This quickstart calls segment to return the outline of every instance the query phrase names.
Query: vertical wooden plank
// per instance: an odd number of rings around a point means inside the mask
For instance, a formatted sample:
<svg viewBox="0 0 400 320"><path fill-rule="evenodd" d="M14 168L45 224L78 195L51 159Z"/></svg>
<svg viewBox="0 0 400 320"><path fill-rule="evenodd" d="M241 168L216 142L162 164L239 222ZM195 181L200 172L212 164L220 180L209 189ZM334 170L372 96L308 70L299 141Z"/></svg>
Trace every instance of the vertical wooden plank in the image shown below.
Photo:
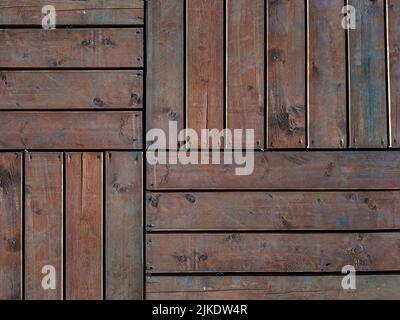
<svg viewBox="0 0 400 320"><path fill-rule="evenodd" d="M342 9L344 4L343 0L310 0L309 4L310 28L310 37L309 90L310 94L309 99L309 146L312 148L344 148L347 146L346 123L346 43L345 32L341 26L341 22L343 18Z"/></svg>
<svg viewBox="0 0 400 320"><path fill-rule="evenodd" d="M359 0L350 0L349 4L355 6L357 21L356 29L349 32L350 74L350 133L351 135L350 146L354 148L380 147L384 147L388 146L387 124L386 77L385 57L386 59L385 40L385 7L384 0L369 1Z"/></svg>
<svg viewBox="0 0 400 320"><path fill-rule="evenodd" d="M264 98L265 94L264 73L264 29L265 5L263 0L227 0L227 41L228 49L227 74L227 127L230 129L255 129L255 148L264 148L264 126L265 122L264 115Z"/></svg>
<svg viewBox="0 0 400 320"><path fill-rule="evenodd" d="M25 298L29 300L57 300L62 299L62 225L63 207L62 203L63 185L63 162L61 153L27 153L25 165L26 171L25 191L26 195L25 208L25 246L26 250L25 255L25 282L26 289ZM56 289L44 290L42 286L42 279L47 274L42 274L42 268L45 266L54 266L56 273Z"/></svg>
<svg viewBox="0 0 400 320"><path fill-rule="evenodd" d="M106 247L106 300L138 300L143 299L143 285L142 254L143 238L142 227L143 223L142 214L142 154L139 152L108 152L106 156Z"/></svg>
<svg viewBox="0 0 400 320"><path fill-rule="evenodd" d="M305 0L268 0L268 122L268 147L273 148L298 148L306 146L305 137L306 86L306 30Z"/></svg>
<svg viewBox="0 0 400 320"><path fill-rule="evenodd" d="M22 182L21 177L22 161L22 157L21 153L0 153L0 300L17 300L21 299L21 233L21 194Z"/></svg>
<svg viewBox="0 0 400 320"><path fill-rule="evenodd" d="M224 48L224 1L206 0L188 0L187 5L187 61L188 73L187 86L188 90L187 95L187 113L188 127L197 131L200 136L200 129L217 129L222 130L224 126Z"/></svg>
<svg viewBox="0 0 400 320"><path fill-rule="evenodd" d="M66 300L89 300L102 299L102 211L103 199L102 174L103 170L102 159L103 161L102 153L66 153L66 202L65 206L66 224Z"/></svg>

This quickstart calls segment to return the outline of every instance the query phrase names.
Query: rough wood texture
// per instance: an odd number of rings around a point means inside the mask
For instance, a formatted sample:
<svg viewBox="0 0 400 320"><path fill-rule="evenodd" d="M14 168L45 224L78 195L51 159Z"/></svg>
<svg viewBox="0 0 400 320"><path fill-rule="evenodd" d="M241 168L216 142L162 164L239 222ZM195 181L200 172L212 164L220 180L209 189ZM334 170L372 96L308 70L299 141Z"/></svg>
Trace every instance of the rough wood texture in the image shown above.
<svg viewBox="0 0 400 320"><path fill-rule="evenodd" d="M306 146L305 137L306 84L306 72L305 68L306 64L305 1L301 0L268 0L268 114L268 147L273 148L298 148Z"/></svg>
<svg viewBox="0 0 400 320"><path fill-rule="evenodd" d="M143 299L143 271L142 267L143 263L143 231L142 204L143 200L142 195L142 153L129 153L111 152L106 154L106 267L106 300L136 300Z"/></svg>
<svg viewBox="0 0 400 320"><path fill-rule="evenodd" d="M264 148L264 125L265 121L264 116L265 107L264 102L265 93L264 72L264 23L265 9L264 0L228 0L227 5L227 76L227 127L231 129L255 129L255 139L254 144L257 149Z"/></svg>
<svg viewBox="0 0 400 320"><path fill-rule="evenodd" d="M29 300L57 300L62 299L63 286L62 267L62 234L63 206L62 202L63 194L63 159L61 153L27 153L25 162L26 178L25 192L26 196L25 209L25 298ZM45 266L54 266L56 273L56 289L44 290L42 286L42 280L48 273L42 274L42 268Z"/></svg>
<svg viewBox="0 0 400 320"><path fill-rule="evenodd" d="M358 275L356 280L357 290L343 290L341 283L344 276L228 276L181 276L177 277L171 276L156 276L147 278L147 298L151 300L264 300L286 300L290 299L299 300L332 300L360 300L381 299L396 300L400 299L400 275Z"/></svg>
<svg viewBox="0 0 400 320"><path fill-rule="evenodd" d="M144 22L144 0L54 0L50 1L42 0L2 0L0 7L0 25L42 25L42 7L49 4L55 7L57 16L56 17L57 26L64 25L142 25Z"/></svg>
<svg viewBox="0 0 400 320"><path fill-rule="evenodd" d="M102 232L103 192L102 188L103 158L102 153L66 153L66 190L65 217L66 225L66 255L65 259L66 275L66 300L87 300L102 299Z"/></svg>
<svg viewBox="0 0 400 320"><path fill-rule="evenodd" d="M215 192L148 193L147 198L147 230L152 231L181 230L325 230L359 230L400 229L400 191L379 192L373 191L371 192L258 192L254 193L220 192Z"/></svg>
<svg viewBox="0 0 400 320"><path fill-rule="evenodd" d="M2 71L0 74L0 109L20 110L31 109L92 109L133 108L138 109L143 107L143 71L137 71L45 71Z"/></svg>
<svg viewBox="0 0 400 320"><path fill-rule="evenodd" d="M142 144L141 139L142 131L141 126L142 112L2 112L0 119L0 149L13 149L17 148L26 149L36 149L40 148L49 149L53 148L64 149L123 149L140 148Z"/></svg>
<svg viewBox="0 0 400 320"><path fill-rule="evenodd" d="M153 234L147 235L146 241L147 255L147 271L151 273L208 272L341 272L343 266L350 265L354 266L357 271L400 271L400 233L392 233L328 233L320 234L316 233L304 234L245 234L241 233L229 234Z"/></svg>
<svg viewBox="0 0 400 320"><path fill-rule="evenodd" d="M346 120L346 50L345 31L340 27L343 16L341 12L343 5L343 0L312 0L309 2L310 28L310 67L309 90L310 94L309 101L309 145L313 148L347 148Z"/></svg>
<svg viewBox="0 0 400 320"><path fill-rule="evenodd" d="M18 300L22 298L21 273L21 249L22 251L21 224L22 215L21 206L22 176L22 153L0 153L0 300Z"/></svg>
<svg viewBox="0 0 400 320"><path fill-rule="evenodd" d="M350 60L350 146L354 148L377 147L384 147L388 146L387 123L386 79L385 60L386 55L385 44L385 20L384 16L385 12L384 0L369 1L359 0L350 0L349 4L355 7L357 19L357 30L349 30Z"/></svg>
<svg viewBox="0 0 400 320"><path fill-rule="evenodd" d="M118 68L125 67L143 67L143 30L140 28L116 29L60 29L51 31L39 29L4 29L0 30L0 42L3 44L0 47L0 67L15 68L76 68L83 67L87 68L108 67Z"/></svg>

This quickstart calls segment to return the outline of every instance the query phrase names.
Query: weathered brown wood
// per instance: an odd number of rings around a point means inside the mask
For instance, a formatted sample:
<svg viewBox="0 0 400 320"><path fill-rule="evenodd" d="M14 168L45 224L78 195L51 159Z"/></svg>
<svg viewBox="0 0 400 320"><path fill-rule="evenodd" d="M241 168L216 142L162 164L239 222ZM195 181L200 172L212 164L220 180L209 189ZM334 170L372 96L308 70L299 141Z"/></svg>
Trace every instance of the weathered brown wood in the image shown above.
<svg viewBox="0 0 400 320"><path fill-rule="evenodd" d="M48 68L83 67L87 68L106 67L120 68L121 67L143 67L143 29L139 28L119 29L60 29L51 31L39 29L4 29L0 30L0 42L3 44L0 47L0 67L15 68Z"/></svg>
<svg viewBox="0 0 400 320"><path fill-rule="evenodd" d="M45 0L2 0L0 7L0 25L42 25L42 7L49 4L55 7L56 11L56 20L57 26L66 25L142 25L144 22L144 0L60 0L54 0L50 2Z"/></svg>
<svg viewBox="0 0 400 320"><path fill-rule="evenodd" d="M142 112L133 112L2 112L0 119L0 149L13 149L17 148L36 149L40 148L49 149L55 148L62 149L115 149L140 148L142 144L141 139L142 131L141 126Z"/></svg>
<svg viewBox="0 0 400 320"><path fill-rule="evenodd" d="M400 271L400 233L392 233L328 233L320 234L316 233L302 234L247 234L243 233L227 234L154 234L147 235L146 242L147 271L151 273L208 272L340 272L345 265L353 265L357 271Z"/></svg>
<svg viewBox="0 0 400 320"><path fill-rule="evenodd" d="M264 70L264 27L265 7L264 0L227 0L227 7L227 107L227 127L231 129L254 129L255 140L254 142L257 149L264 148L264 126L265 122L264 113L265 109L264 100L265 95Z"/></svg>
<svg viewBox="0 0 400 320"><path fill-rule="evenodd" d="M188 50L187 55L187 91L187 112L188 128L194 129L200 135L201 129L217 129L222 130L224 127L224 93L225 89L224 78L224 58L225 54L224 49L224 1L206 0L189 0L187 3L187 46Z"/></svg>
<svg viewBox="0 0 400 320"><path fill-rule="evenodd" d="M63 195L63 159L61 153L26 153L25 170L26 178L25 192L26 196L25 203L25 298L29 300L57 300L62 299L63 286L62 263L62 237L63 205L62 201ZM51 266L55 268L56 284L56 290L50 289L44 290L42 286L42 279L50 273L42 273L43 266Z"/></svg>
<svg viewBox="0 0 400 320"><path fill-rule="evenodd" d="M346 120L346 49L345 32L340 26L343 18L342 9L344 4L343 0L310 0L309 5L310 43L309 48L310 52L309 81L309 146L312 148L347 148Z"/></svg>
<svg viewBox="0 0 400 320"><path fill-rule="evenodd" d="M143 107L143 71L137 71L45 71L2 71L0 74L0 109L20 110L31 109L101 109L124 108L128 109L132 108L139 109Z"/></svg>
<svg viewBox="0 0 400 320"><path fill-rule="evenodd" d="M400 191L392 191L382 192L373 191L369 192L240 192L240 196L237 192L213 192L147 193L147 230L152 231L181 230L321 230L359 230L400 229Z"/></svg>
<svg viewBox="0 0 400 320"><path fill-rule="evenodd" d="M143 299L143 271L142 267L143 263L143 231L142 227L143 223L142 212L142 154L137 152L126 153L116 152L108 152L106 155L106 284L106 300L138 300Z"/></svg>
<svg viewBox="0 0 400 320"><path fill-rule="evenodd" d="M97 300L102 298L102 219L103 197L102 186L103 158L102 153L66 153L66 197L65 204L66 238L66 255L65 259L66 273L66 300Z"/></svg>
<svg viewBox="0 0 400 320"><path fill-rule="evenodd" d="M273 300L319 300L323 299L330 300L370 300L381 299L396 300L400 299L400 275L365 275L361 274L356 277L356 290L344 290L341 285L344 276L322 276L318 275L312 276L227 276L157 276L147 277L147 286L146 295L149 300Z"/></svg>
<svg viewBox="0 0 400 320"><path fill-rule="evenodd" d="M384 147L388 146L387 123L386 76L385 61L386 57L385 34L385 0L370 1L358 0L350 0L349 4L355 7L357 20L356 30L349 30L350 76L350 146L354 148L377 147Z"/></svg>
<svg viewBox="0 0 400 320"><path fill-rule="evenodd" d="M22 153L0 153L0 248L0 300L18 300L22 298L21 269L21 252L22 248L21 227L22 212L21 207L22 175Z"/></svg>
<svg viewBox="0 0 400 320"><path fill-rule="evenodd" d="M268 0L268 112L268 148L300 148L306 146L305 137L306 84L306 72L305 68L306 64L306 37L305 28L306 24L305 5L305 1L301 0L284 0L278 1L272 0Z"/></svg>
<svg viewBox="0 0 400 320"><path fill-rule="evenodd" d="M148 165L148 188L154 190L173 189L177 190L194 189L286 189L313 189L317 190L330 189L399 189L400 183L400 158L397 152L362 151L304 152L272 152L254 153L254 170L252 174L246 176L236 175L235 170L235 165L213 164L169 165ZM166 153L159 153L161 159ZM220 161L223 162L223 154Z"/></svg>

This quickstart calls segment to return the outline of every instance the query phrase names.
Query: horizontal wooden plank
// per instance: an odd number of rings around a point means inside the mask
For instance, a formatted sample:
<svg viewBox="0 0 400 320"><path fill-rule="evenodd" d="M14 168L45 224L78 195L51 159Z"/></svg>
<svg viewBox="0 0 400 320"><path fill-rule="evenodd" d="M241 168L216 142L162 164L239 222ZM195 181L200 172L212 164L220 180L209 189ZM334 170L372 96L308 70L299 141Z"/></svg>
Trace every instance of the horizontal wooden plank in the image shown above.
<svg viewBox="0 0 400 320"><path fill-rule="evenodd" d="M400 229L400 191L376 192L240 192L240 196L237 192L213 192L147 193L147 229L151 231L182 230L342 230Z"/></svg>
<svg viewBox="0 0 400 320"><path fill-rule="evenodd" d="M396 300L400 299L400 275L367 275L361 274L356 277L356 290L344 290L341 285L342 280L344 276L337 275L321 276L222 276L181 276L177 277L171 276L156 276L147 278L147 299L152 300L273 300L285 300L289 299L302 300L319 300L324 299L354 300L385 299Z"/></svg>
<svg viewBox="0 0 400 320"><path fill-rule="evenodd" d="M147 236L146 244L147 252L147 271L151 273L209 272L340 272L345 265L353 265L357 271L400 271L400 233L392 233L342 233L272 234L246 233L224 234L151 234Z"/></svg>
<svg viewBox="0 0 400 320"><path fill-rule="evenodd" d="M116 68L123 67L143 67L143 29L139 28L119 29L112 28L108 29L59 29L50 31L39 29L4 29L0 30L0 42L3 44L0 47L0 67L17 68L61 68L66 67L71 68L84 67L88 68L105 67L112 67Z"/></svg>
<svg viewBox="0 0 400 320"><path fill-rule="evenodd" d="M141 148L141 138L142 131L141 126L142 113L138 111L128 112L11 112L1 112L0 123L0 149L89 149L124 149Z"/></svg>
<svg viewBox="0 0 400 320"><path fill-rule="evenodd" d="M130 108L143 108L143 71L61 71L0 71L0 109L13 109L17 110L40 109L78 109L91 108L95 109Z"/></svg>
<svg viewBox="0 0 400 320"><path fill-rule="evenodd" d="M50 1L42 0L2 0L0 7L0 25L6 26L11 25L42 25L42 17L43 19L42 8L46 5L51 5L55 7L56 11L56 20L57 26L64 25L142 25L144 22L144 0L138 0L54 0Z"/></svg>
<svg viewBox="0 0 400 320"><path fill-rule="evenodd" d="M148 188L156 190L174 189L178 190L187 189L301 189L398 189L400 185L400 154L396 151L385 152L375 151L326 151L300 152L258 152L254 154L254 170L252 174L246 176L236 175L235 165L213 164L193 164L189 165L159 164L148 166ZM248 154L248 168L252 165L250 154ZM159 153L159 159L165 158L166 153ZM223 154L220 162L223 162Z"/></svg>

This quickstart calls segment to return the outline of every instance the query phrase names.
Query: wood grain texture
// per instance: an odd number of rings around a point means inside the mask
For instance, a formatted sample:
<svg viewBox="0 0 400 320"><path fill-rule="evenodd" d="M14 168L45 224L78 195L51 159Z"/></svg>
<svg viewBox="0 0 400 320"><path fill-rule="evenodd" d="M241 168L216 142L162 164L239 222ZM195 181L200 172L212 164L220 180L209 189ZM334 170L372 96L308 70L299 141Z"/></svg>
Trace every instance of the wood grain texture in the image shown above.
<svg viewBox="0 0 400 320"><path fill-rule="evenodd" d="M184 68L185 58L184 35L184 1L180 0L153 0L148 3L147 30L148 37L147 46L147 106L146 129L150 130L154 128L161 129L168 133L169 121L177 121L178 131L184 128Z"/></svg>
<svg viewBox="0 0 400 320"><path fill-rule="evenodd" d="M60 29L51 31L39 29L4 29L0 30L0 40L2 44L0 48L0 67L15 68L83 68L111 67L116 68L127 67L131 68L136 67L143 67L143 31L141 28L111 29Z"/></svg>
<svg viewBox="0 0 400 320"><path fill-rule="evenodd" d="M343 16L341 12L343 5L343 0L311 0L309 3L310 29L310 44L309 48L310 52L309 89L309 146L312 148L347 148L346 110L346 50L345 31L340 27Z"/></svg>
<svg viewBox="0 0 400 320"><path fill-rule="evenodd" d="M142 195L142 154L137 152L124 153L118 152L108 152L106 155L106 267L106 300L138 300L143 299L143 229L142 204L143 200Z"/></svg>
<svg viewBox="0 0 400 320"><path fill-rule="evenodd" d="M341 283L344 276L322 276L318 275L304 276L300 275L292 276L218 276L153 276L147 278L147 299L152 300L291 300L371 300L380 299L396 300L400 299L400 275L357 275L357 290L343 290Z"/></svg>
<svg viewBox="0 0 400 320"><path fill-rule="evenodd" d="M13 149L17 148L26 149L51 149L55 148L62 149L127 149L140 148L142 131L141 126L142 112L130 112L2 112L0 119L0 149Z"/></svg>
<svg viewBox="0 0 400 320"><path fill-rule="evenodd" d="M50 72L46 71L1 71L0 76L0 109L18 110L41 109L97 109L111 109L115 108L138 109L143 108L143 71L54 71Z"/></svg>
<svg viewBox="0 0 400 320"><path fill-rule="evenodd" d="M62 267L62 236L63 232L62 228L63 214L63 159L61 153L27 153L25 164L25 192L26 196L25 207L25 299L32 300L57 300L62 299L63 286ZM42 268L49 265L54 266L56 273L56 289L44 290L42 286L42 280L46 273L42 275Z"/></svg>
<svg viewBox="0 0 400 320"><path fill-rule="evenodd" d="M169 165L148 165L148 189L153 190L162 190L169 189L173 190L202 189L285 189L313 189L318 190L331 189L399 189L400 183L400 158L397 152L362 151L300 152L266 152L254 153L254 170L252 174L245 176L235 175L235 165L213 164ZM165 157L165 153L160 152L160 158ZM250 156L248 166L251 166Z"/></svg>
<svg viewBox="0 0 400 320"><path fill-rule="evenodd" d="M147 271L151 273L209 272L341 272L343 266L350 265L354 266L357 271L400 271L400 233L339 233L281 234L246 234L240 233L226 234L151 234L146 236L147 260Z"/></svg>
<svg viewBox="0 0 400 320"><path fill-rule="evenodd" d="M41 14L43 6L51 4L55 7L57 16L56 17L57 26L64 25L142 25L144 22L144 0L54 0L50 2L45 0L2 0L0 7L0 25L38 25L42 26L42 18L45 16Z"/></svg>
<svg viewBox="0 0 400 320"><path fill-rule="evenodd" d="M305 0L268 0L268 115L268 148L300 148L306 146L305 137L306 86L306 29Z"/></svg>
<svg viewBox="0 0 400 320"><path fill-rule="evenodd" d="M18 300L22 299L21 266L22 245L21 230L22 212L21 208L22 174L22 153L0 153L0 248L0 300Z"/></svg>
<svg viewBox="0 0 400 320"><path fill-rule="evenodd" d="M386 147L388 143L386 87L386 72L385 61L386 57L385 34L385 0L372 1L356 0L350 0L349 4L354 6L356 11L357 23L356 30L349 30L350 74L350 146L354 148L379 147Z"/></svg>
<svg viewBox="0 0 400 320"><path fill-rule="evenodd" d="M264 100L265 94L264 67L264 29L265 5L263 0L228 0L227 5L227 115L227 127L232 130L235 129L254 129L255 138L254 143L257 149L264 148L264 140L265 135L264 130L265 121L264 114L265 109ZM243 144L245 140L243 136Z"/></svg>
<svg viewBox="0 0 400 320"><path fill-rule="evenodd" d="M66 300L97 300L102 299L102 226L103 191L102 189L103 157L102 153L66 153L66 197L65 204L66 238L66 255L65 259L66 277Z"/></svg>
<svg viewBox="0 0 400 320"><path fill-rule="evenodd" d="M201 129L217 129L222 130L224 127L224 93L225 89L224 78L224 1L206 0L188 0L187 5L187 84L187 127L196 130L200 136Z"/></svg>
<svg viewBox="0 0 400 320"><path fill-rule="evenodd" d="M400 191L394 191L382 192L373 191L369 192L241 192L239 196L238 192L213 192L147 193L147 230L152 231L181 230L252 230L361 230L400 229L400 217L397 213L400 209Z"/></svg>

